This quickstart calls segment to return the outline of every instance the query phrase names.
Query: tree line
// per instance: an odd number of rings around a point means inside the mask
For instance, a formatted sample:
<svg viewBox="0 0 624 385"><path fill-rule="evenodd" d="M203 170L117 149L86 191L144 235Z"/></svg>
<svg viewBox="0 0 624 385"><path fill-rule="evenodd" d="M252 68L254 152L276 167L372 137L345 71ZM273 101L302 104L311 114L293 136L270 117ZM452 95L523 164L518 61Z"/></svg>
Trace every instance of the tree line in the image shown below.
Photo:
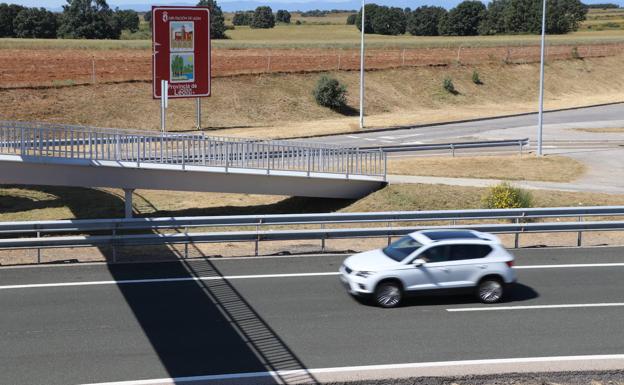
<svg viewBox="0 0 624 385"><path fill-rule="evenodd" d="M466 0L450 10L434 6L421 6L414 10L370 4L365 5L364 32L385 35L399 35L407 33L418 36L464 36L479 35L541 33L542 0L491 0L487 7L479 0ZM546 32L550 34L563 34L577 30L587 14L587 7L578 0L547 0ZM354 24L361 31L361 9L356 15L347 19L347 24Z"/></svg>

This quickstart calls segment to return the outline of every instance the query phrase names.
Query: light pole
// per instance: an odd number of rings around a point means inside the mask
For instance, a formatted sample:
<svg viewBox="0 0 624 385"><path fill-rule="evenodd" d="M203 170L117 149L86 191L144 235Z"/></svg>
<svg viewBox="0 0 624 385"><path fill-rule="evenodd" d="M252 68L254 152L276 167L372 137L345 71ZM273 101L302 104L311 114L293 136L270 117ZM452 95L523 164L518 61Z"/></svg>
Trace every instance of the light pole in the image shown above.
<svg viewBox="0 0 624 385"><path fill-rule="evenodd" d="M360 75L360 106L359 110L360 114L359 125L360 129L364 129L364 53L365 19L365 0L362 0L361 21L361 40Z"/></svg>
<svg viewBox="0 0 624 385"><path fill-rule="evenodd" d="M538 151L538 157L543 155L542 143L543 129L543 108L544 86L544 65L545 43L546 14L546 0L543 0L542 24L541 45L540 79L539 102L538 125L538 135L537 139Z"/></svg>

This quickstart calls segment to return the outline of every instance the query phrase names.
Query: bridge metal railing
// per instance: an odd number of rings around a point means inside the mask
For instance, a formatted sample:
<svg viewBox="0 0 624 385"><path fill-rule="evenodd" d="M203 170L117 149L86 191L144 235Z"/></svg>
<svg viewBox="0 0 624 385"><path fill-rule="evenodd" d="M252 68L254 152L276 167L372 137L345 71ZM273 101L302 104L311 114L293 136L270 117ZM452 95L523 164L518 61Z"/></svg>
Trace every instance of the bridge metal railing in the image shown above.
<svg viewBox="0 0 624 385"><path fill-rule="evenodd" d="M624 206L598 206L497 210L467 210L353 213L272 215L113 219L10 222L0 222L0 249L107 246L113 248L113 257L117 246L193 244L198 243L254 242L256 255L260 241L319 240L323 251L327 239L370 238L384 237L388 239L421 229L444 228L472 229L502 234L515 234L514 246L518 247L519 235L525 233L577 232L577 245L582 246L582 233L588 231L624 231L624 220L613 221L612 217L624 216ZM440 221L450 221L448 225L440 225ZM310 228L318 224L321 228ZM556 221L542 222L543 219Z"/></svg>
<svg viewBox="0 0 624 385"><path fill-rule="evenodd" d="M23 157L79 159L125 162L131 162L140 167L142 163L154 163L186 166L192 165L224 168L226 172L232 168L307 172L307 176L313 173L322 173L343 175L347 178L352 175L386 177L386 155L381 150L366 150L295 141L251 139L209 136L196 133L175 133L155 134L137 131L39 123L0 121L0 154L19 155Z"/></svg>

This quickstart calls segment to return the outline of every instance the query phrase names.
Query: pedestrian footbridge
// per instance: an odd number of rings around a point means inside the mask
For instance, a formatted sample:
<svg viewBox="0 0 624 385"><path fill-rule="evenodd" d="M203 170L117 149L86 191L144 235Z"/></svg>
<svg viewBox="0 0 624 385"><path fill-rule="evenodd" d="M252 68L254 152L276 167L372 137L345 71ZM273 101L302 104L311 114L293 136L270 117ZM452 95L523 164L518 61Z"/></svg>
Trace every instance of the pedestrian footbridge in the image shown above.
<svg viewBox="0 0 624 385"><path fill-rule="evenodd" d="M386 182L386 156L383 152L285 140L281 141L207 136L201 133L170 133L160 134L137 131L48 124L2 121L0 125L0 184L11 184L122 188L126 190L141 189L244 193L337 198L357 198L376 190Z"/></svg>

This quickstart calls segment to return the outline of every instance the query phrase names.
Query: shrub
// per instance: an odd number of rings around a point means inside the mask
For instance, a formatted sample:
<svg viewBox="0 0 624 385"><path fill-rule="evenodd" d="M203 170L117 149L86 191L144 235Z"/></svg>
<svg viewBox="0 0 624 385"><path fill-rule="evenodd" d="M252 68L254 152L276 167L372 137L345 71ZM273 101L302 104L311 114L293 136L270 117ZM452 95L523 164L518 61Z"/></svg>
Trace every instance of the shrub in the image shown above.
<svg viewBox="0 0 624 385"><path fill-rule="evenodd" d="M299 20L296 20L295 25L300 25L303 23Z"/></svg>
<svg viewBox="0 0 624 385"><path fill-rule="evenodd" d="M571 57L574 59L581 59L581 57L578 51L578 49L577 47L573 47L571 51Z"/></svg>
<svg viewBox="0 0 624 385"><path fill-rule="evenodd" d="M233 17L232 22L233 25L238 26L246 26L250 25L253 13L254 12L245 11L243 12L236 12Z"/></svg>
<svg viewBox="0 0 624 385"><path fill-rule="evenodd" d="M255 9L250 25L251 28L261 28L266 29L275 27L275 18L272 12L272 9L268 6L260 6Z"/></svg>
<svg viewBox="0 0 624 385"><path fill-rule="evenodd" d="M483 84L479 76L479 73L475 70L473 70L472 77L472 82L477 85L481 85Z"/></svg>
<svg viewBox="0 0 624 385"><path fill-rule="evenodd" d="M347 17L346 24L349 25L354 25L356 21L356 14L351 14Z"/></svg>
<svg viewBox="0 0 624 385"><path fill-rule="evenodd" d="M346 105L346 87L340 83L337 79L326 76L322 76L318 81L313 92L314 98L319 105L335 109L343 107Z"/></svg>
<svg viewBox="0 0 624 385"><path fill-rule="evenodd" d="M482 202L485 207L489 209L529 208L533 206L533 197L530 191L515 187L506 182L504 182L490 188L487 194L482 197Z"/></svg>
<svg viewBox="0 0 624 385"><path fill-rule="evenodd" d="M449 77L445 77L443 81L443 88L448 92L452 94L456 94L458 93L455 88L452 79Z"/></svg>
<svg viewBox="0 0 624 385"><path fill-rule="evenodd" d="M286 10L278 10L276 16L276 21L288 24L290 24L291 18L291 14Z"/></svg>

